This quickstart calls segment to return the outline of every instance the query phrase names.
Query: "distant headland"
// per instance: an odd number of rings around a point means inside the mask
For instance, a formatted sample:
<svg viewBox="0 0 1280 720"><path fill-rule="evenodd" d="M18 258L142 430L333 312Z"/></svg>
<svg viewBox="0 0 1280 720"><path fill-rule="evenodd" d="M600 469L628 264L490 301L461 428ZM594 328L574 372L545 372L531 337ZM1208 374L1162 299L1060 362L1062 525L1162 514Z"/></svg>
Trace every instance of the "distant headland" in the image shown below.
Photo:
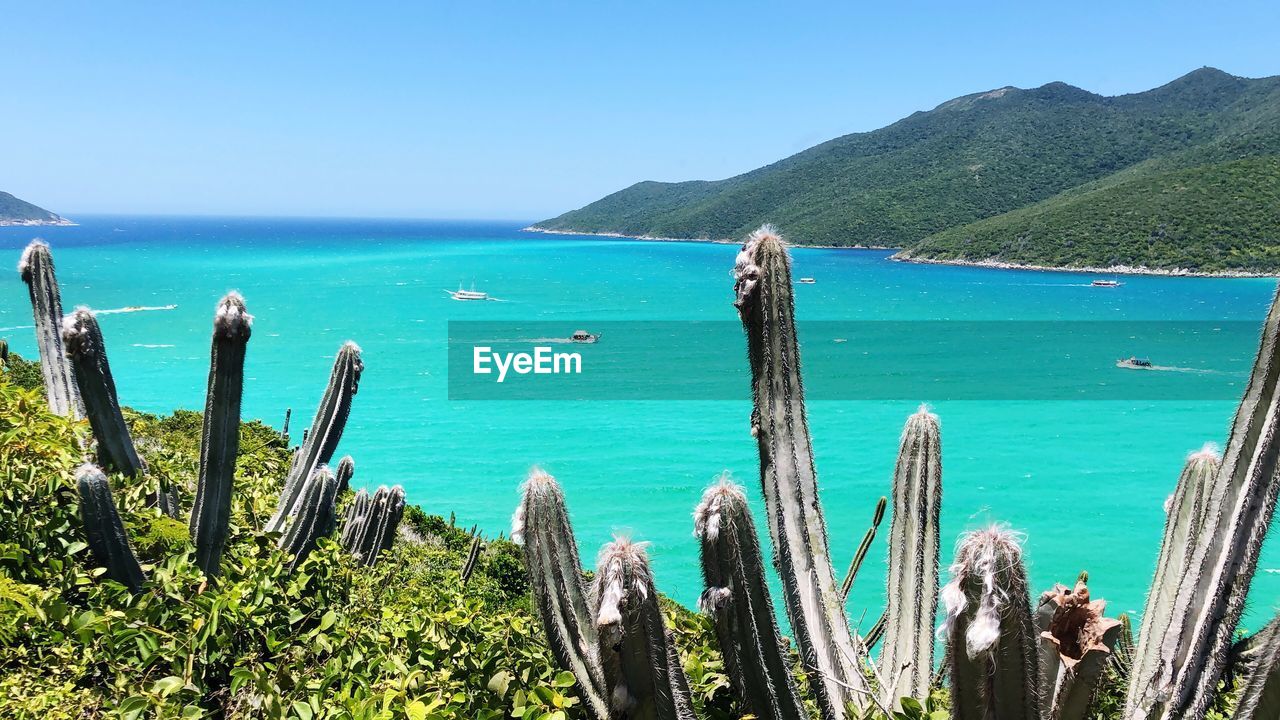
<svg viewBox="0 0 1280 720"><path fill-rule="evenodd" d="M0 191L0 226L70 226L76 223L35 205L20 199L7 192Z"/></svg>

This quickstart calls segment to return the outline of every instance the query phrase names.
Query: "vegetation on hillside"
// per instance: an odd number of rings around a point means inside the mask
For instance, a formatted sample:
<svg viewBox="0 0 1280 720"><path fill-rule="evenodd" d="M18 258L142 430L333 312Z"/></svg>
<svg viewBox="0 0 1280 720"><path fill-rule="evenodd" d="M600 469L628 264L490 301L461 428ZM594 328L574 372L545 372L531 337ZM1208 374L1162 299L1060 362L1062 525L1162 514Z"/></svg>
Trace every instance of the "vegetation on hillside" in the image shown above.
<svg viewBox="0 0 1280 720"><path fill-rule="evenodd" d="M46 224L65 223L64 219L57 215L37 206L22 200L6 192L0 191L0 224L12 223L17 224Z"/></svg>
<svg viewBox="0 0 1280 720"><path fill-rule="evenodd" d="M1160 211L1141 205L1152 198L1152 192L1128 194L1123 181L1147 176L1154 188L1171 180L1167 172L1240 159L1280 155L1280 78L1244 79L1206 67L1152 91L1107 98L1059 82L1028 90L1008 88L958 98L879 130L840 137L763 168L727 180L673 183L643 182L535 226L545 230L618 233L639 236L720 239L738 237L765 221L782 225L797 244L905 248L916 257L932 257L928 237L1013 211L1101 182L1110 183L1116 202L1129 202L1140 217ZM1202 267L1245 268L1277 226L1274 214L1258 236L1253 225L1241 228L1239 246L1224 255L1216 249L1221 240L1214 226L1223 218L1195 213L1180 218L1180 237L1189 256L1201 258ZM1204 195L1225 200L1237 195L1255 207L1267 199L1256 183L1228 189L1211 182L1212 176L1194 174L1178 177ZM1107 226L1077 240L1073 254L1086 264L1101 264L1111 252ZM1044 229L1050 237L1059 231L1056 221L1080 227L1085 222L1073 211L1046 216ZM1035 245L1028 253L1039 264L1054 264L1046 245ZM1154 254L1154 267L1169 267L1175 259ZM1007 244L1017 240L1002 234L992 241ZM1139 227L1123 226L1127 238L1140 231ZM987 225L982 230L995 236L1000 225Z"/></svg>

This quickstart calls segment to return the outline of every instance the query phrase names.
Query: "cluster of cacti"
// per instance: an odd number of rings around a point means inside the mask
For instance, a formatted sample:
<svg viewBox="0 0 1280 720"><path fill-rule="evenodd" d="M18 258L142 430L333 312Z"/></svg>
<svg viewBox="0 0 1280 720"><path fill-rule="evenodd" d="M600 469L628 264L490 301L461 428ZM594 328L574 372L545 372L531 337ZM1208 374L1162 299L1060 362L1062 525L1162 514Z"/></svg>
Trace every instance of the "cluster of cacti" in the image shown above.
<svg viewBox="0 0 1280 720"><path fill-rule="evenodd" d="M1076 720L1085 717L1108 667L1130 682L1129 720L1202 720L1228 661L1243 667L1247 683L1237 718L1274 718L1280 699L1280 620L1233 657L1230 641L1276 498L1280 448L1276 441L1276 383L1280 375L1280 299L1272 304L1250 385L1236 418L1221 468L1212 452L1193 455L1173 497L1156 577L1136 647L1127 617L1105 618L1103 602L1091 600L1084 574L1072 589L1060 585L1041 596L1035 612L1017 535L998 526L965 534L958 545L949 584L939 592L940 440L936 416L922 410L906 422L894 476L886 612L862 640L850 631L842 602L874 538L884 510L883 497L842 587L835 584L807 428L787 252L779 237L767 226L749 236L735 264L735 303L746 331L754 404L750 426L759 449L761 485L776 569L807 684L823 720L841 719L870 704L891 715L899 696L923 697L946 676L953 718L981 720ZM707 490L694 516L707 586L699 604L713 619L727 672L744 711L765 719L805 716L772 610L759 545L742 491L723 481ZM600 595L586 595L575 543L560 489L550 477L536 471L525 485L513 536L523 538L530 585L556 660L576 675L591 718L633 718L611 699L620 684L637 697L600 647L625 647L600 637L602 619L612 629L620 622L613 614L601 615ZM603 553L596 589L626 586L645 599L654 592L643 553L624 541ZM627 650L644 671L637 686L658 688L677 700L679 683L660 683L665 639L637 618ZM933 673L933 618L940 595L946 614L937 635L947 642L943 676ZM878 664L866 651L884 637ZM684 717L674 699L662 717Z"/></svg>
<svg viewBox="0 0 1280 720"><path fill-rule="evenodd" d="M203 423L198 481L190 522L190 532L196 548L196 564L210 577L218 576L224 546L228 535L235 468L239 447L239 427L246 347L251 333L252 316L247 313L242 297L233 291L219 303L215 315L207 395Z"/></svg>
<svg viewBox="0 0 1280 720"><path fill-rule="evenodd" d="M33 313L41 369L49 409L55 414L76 418L84 414L74 378L63 348L62 327L63 317L60 290L56 280L52 256L48 245L36 239L26 247L18 264L18 271L28 287Z"/></svg>
<svg viewBox="0 0 1280 720"><path fill-rule="evenodd" d="M309 433L304 434L304 441L289 469L276 511L268 522L266 530L276 532L282 531L290 517L297 513L305 482L317 468L331 460L346 424L363 369L359 347L352 341L343 345L335 359L329 382L317 410Z"/></svg>
<svg viewBox="0 0 1280 720"><path fill-rule="evenodd" d="M382 552L390 549L403 516L405 504L405 493L401 486L388 487L384 485L379 487L372 496L365 490L360 490L346 510L340 542L346 550L365 566L372 566L376 564Z"/></svg>
<svg viewBox="0 0 1280 720"><path fill-rule="evenodd" d="M51 411L76 418L83 414L89 420L100 465L133 479L147 468L137 451L122 413L100 326L92 311L82 307L64 318L50 250L45 242L33 241L24 252L18 268L30 291L43 376ZM238 293L231 292L220 301L215 311L210 367L196 493L189 522L196 563L209 578L217 577L227 537L239 440L245 354L252 319ZM282 533L278 545L292 555L295 567L314 548L317 540L335 531L335 502L354 474L354 462L347 456L339 463L337 477L322 465L332 456L348 416L363 365L355 343L346 343L340 350L309 441L295 455L282 495L281 509L267 530ZM145 579L127 538L103 470L86 463L78 473L82 517L91 548L111 577L137 591ZM390 546L403 509L404 493L397 487L394 492L384 490L376 526L363 539L362 553L371 565L378 552ZM177 488L163 486L152 500L163 512L176 518L180 510Z"/></svg>

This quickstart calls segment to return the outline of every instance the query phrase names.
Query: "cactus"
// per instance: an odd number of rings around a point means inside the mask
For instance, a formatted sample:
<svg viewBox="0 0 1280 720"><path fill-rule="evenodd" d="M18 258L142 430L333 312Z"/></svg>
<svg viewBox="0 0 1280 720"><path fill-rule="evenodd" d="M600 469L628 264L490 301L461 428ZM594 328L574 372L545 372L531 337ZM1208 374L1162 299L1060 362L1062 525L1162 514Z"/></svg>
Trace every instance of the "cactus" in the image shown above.
<svg viewBox="0 0 1280 720"><path fill-rule="evenodd" d="M210 577L217 576L229 528L234 473L239 444L240 416L246 346L251 333L252 316L247 313L242 296L232 291L218 303L215 315L206 405L203 419L198 484L190 520L190 531L196 547L196 564Z"/></svg>
<svg viewBox="0 0 1280 720"><path fill-rule="evenodd" d="M1277 384L1280 380L1280 296L1276 297L1268 313L1250 379L1232 424L1221 465L1206 499L1209 510L1176 592L1169 593L1168 586L1152 589L1159 594L1160 615L1170 617L1166 630L1154 635L1153 657L1159 657L1156 673L1131 679L1129 699L1130 718L1172 718L1200 720L1208 710L1229 657L1232 642L1280 490L1276 477L1280 454Z"/></svg>
<svg viewBox="0 0 1280 720"><path fill-rule="evenodd" d="M584 701L583 707L591 720L610 720L608 694L597 647L597 634L593 614L589 605L577 547L562 491L553 477L535 468L521 488L522 498L512 520L512 540L523 545L526 571L534 601L552 653L559 666L573 673Z"/></svg>
<svg viewBox="0 0 1280 720"><path fill-rule="evenodd" d="M0 368L8 363L10 355L8 341L4 339L0 339Z"/></svg>
<svg viewBox="0 0 1280 720"><path fill-rule="evenodd" d="M1220 467L1220 458L1212 445L1206 445L1203 449L1188 456L1174 491L1165 503L1166 519L1164 534L1151 587L1141 619L1136 648L1132 654L1129 691L1126 703L1126 711L1130 717L1141 717L1142 707L1150 707L1154 702L1153 697L1165 692L1156 676L1167 679L1173 670L1162 659L1160 646L1172 620L1174 596L1187 574L1196 574L1189 563L1197 545L1210 537L1202 532L1206 523L1214 515L1208 499Z"/></svg>
<svg viewBox="0 0 1280 720"><path fill-rule="evenodd" d="M857 574L869 551L884 516L887 505L887 497L881 496L876 506L871 524L865 533L852 559L840 589L841 597L847 600Z"/></svg>
<svg viewBox="0 0 1280 720"><path fill-rule="evenodd" d="M768 224L749 235L735 263L735 303L746 333L753 390L752 432L757 439L761 481L776 566L782 579L785 605L802 661L809 675L823 720L845 720L848 705L864 706L869 687L860 667L864 652L850 628L832 566L827 535L819 499L810 438L805 411L791 281L790 259L783 241Z"/></svg>
<svg viewBox="0 0 1280 720"><path fill-rule="evenodd" d="M688 683L661 613L646 554L642 545L623 538L616 538L601 550L591 594L596 603L597 646L606 681L610 689L610 708L614 717L632 720L695 720Z"/></svg>
<svg viewBox="0 0 1280 720"><path fill-rule="evenodd" d="M763 720L800 720L808 717L799 697L776 619L765 576L765 562L743 490L725 478L706 490L695 512L695 535L700 539L702 567L706 588L699 602L701 609L713 618L726 670L744 710Z"/></svg>
<svg viewBox="0 0 1280 720"><path fill-rule="evenodd" d="M1280 616L1269 623L1260 631L1250 638L1245 665L1248 674L1247 679L1237 699L1235 720L1265 720L1280 717Z"/></svg>
<svg viewBox="0 0 1280 720"><path fill-rule="evenodd" d="M884 689L883 704L889 705L904 696L919 698L928 697L933 667L933 624L938 604L940 538L939 519L942 496L940 430L937 417L922 406L906 423L902 434L892 487L893 507L889 538L887 618L879 664Z"/></svg>
<svg viewBox="0 0 1280 720"><path fill-rule="evenodd" d="M79 467L76 474L80 504L80 513L88 544L98 562L107 569L108 576L136 593L140 592L146 577L130 546L127 535L120 518L106 475L96 466L86 463Z"/></svg>
<svg viewBox="0 0 1280 720"><path fill-rule="evenodd" d="M884 634L887 622L887 612L883 612L878 619L867 632L863 639L868 652L881 640Z"/></svg>
<svg viewBox="0 0 1280 720"><path fill-rule="evenodd" d="M289 517L296 512L305 480L320 466L328 463L335 451L346 423L363 368L359 348L354 342L347 342L339 349L328 384L316 413L310 432L304 435L305 440L287 475L276 512L268 522L266 529L273 532L281 531Z"/></svg>
<svg viewBox="0 0 1280 720"><path fill-rule="evenodd" d="M286 408L281 434L283 440L286 446L289 444L289 430L291 418L291 408Z"/></svg>
<svg viewBox="0 0 1280 720"><path fill-rule="evenodd" d="M319 539L327 535L332 526L335 507L337 483L335 478L328 468L322 466L315 471L303 486L298 511L286 531L279 539L279 547L293 557L289 570L295 569L315 548Z"/></svg>
<svg viewBox="0 0 1280 720"><path fill-rule="evenodd" d="M1118 679L1127 685L1133 664L1135 650L1134 645L1135 641L1131 617L1127 614L1123 613L1116 617L1122 626L1112 651L1112 661L1111 665Z"/></svg>
<svg viewBox="0 0 1280 720"><path fill-rule="evenodd" d="M363 520L351 540L349 551L366 566L373 567L377 562L381 553L391 548L404 511L405 495L403 488L397 485L391 488L380 486L368 502L368 509Z"/></svg>
<svg viewBox="0 0 1280 720"><path fill-rule="evenodd" d="M1083 578L1071 589L1058 585L1042 595L1040 606L1046 621L1040 632L1039 685L1042 693L1041 707L1043 720L1085 720L1091 702L1123 628L1120 620L1104 617L1105 601L1091 601L1086 583Z"/></svg>
<svg viewBox="0 0 1280 720"><path fill-rule="evenodd" d="M947 643L947 663L954 720L1032 720L1039 715L1036 641L1030 607L1030 596L1019 543L1014 534L996 526L963 535L957 547L955 561L950 567L951 579L941 593L946 617L937 634Z"/></svg>
<svg viewBox="0 0 1280 720"><path fill-rule="evenodd" d="M121 412L100 328L92 312L85 308L78 308L73 314L64 318L62 333L66 351L74 368L74 377L95 438L100 462L106 467L131 477L139 475L143 467Z"/></svg>
<svg viewBox="0 0 1280 720"><path fill-rule="evenodd" d="M42 376L50 412L77 419L83 416L83 407L71 367L67 360L61 331L63 316L60 293L49 246L41 240L34 240L25 249L18 264L18 271L28 287L33 313Z"/></svg>
<svg viewBox="0 0 1280 720"><path fill-rule="evenodd" d="M479 534L475 534L471 543L465 563L460 572L460 581L462 586L465 587L474 571L481 552L482 544L482 540Z"/></svg>
<svg viewBox="0 0 1280 720"><path fill-rule="evenodd" d="M355 470L353 458L348 454L340 460L335 471L335 476L338 482L338 492L340 496L348 490Z"/></svg>
<svg viewBox="0 0 1280 720"><path fill-rule="evenodd" d="M363 530L373 498L365 489L361 489L355 496L345 512L342 532L339 541L348 552L353 552L355 545L355 539Z"/></svg>

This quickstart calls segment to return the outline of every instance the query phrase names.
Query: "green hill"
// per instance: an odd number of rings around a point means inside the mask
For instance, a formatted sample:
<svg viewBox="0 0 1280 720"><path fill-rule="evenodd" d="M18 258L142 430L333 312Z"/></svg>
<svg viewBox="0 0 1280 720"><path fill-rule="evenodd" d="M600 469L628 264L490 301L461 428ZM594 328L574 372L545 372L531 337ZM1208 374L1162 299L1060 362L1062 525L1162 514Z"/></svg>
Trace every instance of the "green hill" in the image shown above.
<svg viewBox="0 0 1280 720"><path fill-rule="evenodd" d="M66 225L73 223L51 212L15 197L11 194L0 191L0 226L7 225Z"/></svg>
<svg viewBox="0 0 1280 720"><path fill-rule="evenodd" d="M956 258L956 236L947 234L967 225L1053 200L1051 213L1040 207L1041 222L1074 226L1072 252L1053 246L1057 226L1034 225L1045 241L1026 244L1018 262L1050 265L1066 255L1083 264L1108 264L1111 258L1169 268L1176 258L1149 249L1134 253L1118 252L1116 238L1081 234L1089 190L1102 190L1113 205L1153 200L1177 171L1218 165L1241 159L1280 155L1280 77L1246 79L1205 67L1158 88L1129 96L1104 97L1059 82L1028 90L1007 88L961 97L876 131L840 137L763 168L727 180L674 183L642 182L575 211L535 224L535 229L647 236L734 239L763 222L777 223L798 244L897 247L916 258ZM1097 231L1118 232L1125 238L1146 237L1142 218L1160 218L1179 226L1180 259L1196 259L1202 268L1238 268L1270 257L1258 248L1266 237L1275 238L1276 217L1252 211L1257 223L1234 229L1243 235L1226 255L1213 250L1224 242L1211 225L1231 219L1206 212L1215 204L1209 198L1195 215L1170 206L1135 209L1133 224L1120 217ZM1002 248L1017 240L1000 234L1017 226L1012 217L1007 224L993 222L973 227L966 259L1008 258L982 254L984 248ZM1175 176L1182 183L1219 180L1226 167ZM1262 178L1239 187L1240 194L1262 192L1268 184ZM1198 197L1231 189L1210 183L1192 193ZM1265 194L1240 199L1256 209L1266 200Z"/></svg>

